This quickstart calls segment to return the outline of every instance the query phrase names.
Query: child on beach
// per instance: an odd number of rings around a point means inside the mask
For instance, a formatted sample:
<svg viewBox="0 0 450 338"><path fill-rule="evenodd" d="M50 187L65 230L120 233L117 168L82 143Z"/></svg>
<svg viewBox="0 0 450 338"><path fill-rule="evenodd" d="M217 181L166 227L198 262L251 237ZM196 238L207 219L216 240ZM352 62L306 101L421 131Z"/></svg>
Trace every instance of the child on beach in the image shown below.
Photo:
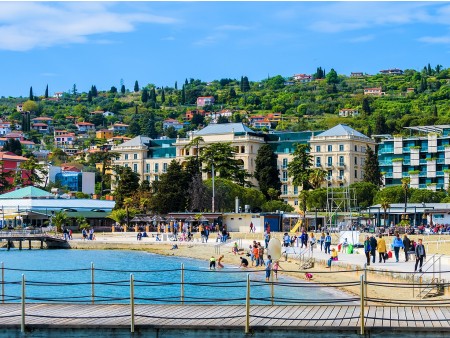
<svg viewBox="0 0 450 338"><path fill-rule="evenodd" d="M278 260L274 262L273 267L272 269L275 276L276 280L278 279L278 269L283 269L280 265Z"/></svg>
<svg viewBox="0 0 450 338"><path fill-rule="evenodd" d="M224 268L224 266L221 262L224 257L224 255L221 255L218 259L217 264L219 269L220 268Z"/></svg>
<svg viewBox="0 0 450 338"><path fill-rule="evenodd" d="M210 264L209 268L211 271L212 267L215 271L215 266L216 260L214 256L211 256L210 260Z"/></svg>
<svg viewBox="0 0 450 338"><path fill-rule="evenodd" d="M309 281L312 280L313 276L311 273L306 272L305 275L305 279Z"/></svg>
<svg viewBox="0 0 450 338"><path fill-rule="evenodd" d="M238 252L238 246L237 242L235 242L233 247L232 252L236 255Z"/></svg>

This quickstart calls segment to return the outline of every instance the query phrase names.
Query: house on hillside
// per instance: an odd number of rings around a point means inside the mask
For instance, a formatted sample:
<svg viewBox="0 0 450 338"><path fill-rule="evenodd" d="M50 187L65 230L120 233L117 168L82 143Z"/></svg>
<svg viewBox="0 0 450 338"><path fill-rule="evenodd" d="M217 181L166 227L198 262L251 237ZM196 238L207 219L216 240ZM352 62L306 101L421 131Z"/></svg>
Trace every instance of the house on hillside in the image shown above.
<svg viewBox="0 0 450 338"><path fill-rule="evenodd" d="M397 75L401 75L403 74L403 70L397 68L393 68L393 69L380 70L381 75L382 74Z"/></svg>
<svg viewBox="0 0 450 338"><path fill-rule="evenodd" d="M130 125L122 123L117 122L110 126L111 127L107 128L115 133L125 133Z"/></svg>
<svg viewBox="0 0 450 338"><path fill-rule="evenodd" d="M357 109L353 109L345 108L339 110L339 116L342 117L352 117L357 116L359 115L359 111Z"/></svg>
<svg viewBox="0 0 450 338"><path fill-rule="evenodd" d="M48 124L44 123L33 123L31 127L32 130L35 130L39 132L40 133L49 133L49 128Z"/></svg>
<svg viewBox="0 0 450 338"><path fill-rule="evenodd" d="M11 123L6 121L1 121L0 119L0 135L5 135L12 132L11 127Z"/></svg>
<svg viewBox="0 0 450 338"><path fill-rule="evenodd" d="M166 128L172 127L176 130L178 130L183 129L184 125L177 120L175 119L165 119L163 123L163 129L168 129Z"/></svg>
<svg viewBox="0 0 450 338"><path fill-rule="evenodd" d="M302 74L295 74L293 77L294 80L301 83L307 83L312 81L313 77L312 75Z"/></svg>
<svg viewBox="0 0 450 338"><path fill-rule="evenodd" d="M78 122L77 121L76 126L78 130L78 131L84 133L90 131L95 131L95 126L93 123L87 122Z"/></svg>
<svg viewBox="0 0 450 338"><path fill-rule="evenodd" d="M351 72L350 77L355 78L359 78L364 77L364 76L363 72Z"/></svg>
<svg viewBox="0 0 450 338"><path fill-rule="evenodd" d="M19 112L23 112L23 105L24 104L20 103L16 105L16 111Z"/></svg>
<svg viewBox="0 0 450 338"><path fill-rule="evenodd" d="M385 95L385 92L382 91L382 87L374 87L372 88L364 88L364 95L376 96L380 96Z"/></svg>
<svg viewBox="0 0 450 338"><path fill-rule="evenodd" d="M187 110L185 116L186 120L191 121L193 117L196 114L200 115L204 117L205 117L206 113L204 110Z"/></svg>
<svg viewBox="0 0 450 338"><path fill-rule="evenodd" d="M208 96L204 97L198 97L197 100L197 107L203 107L207 105L213 105L215 101L215 98L212 96Z"/></svg>
<svg viewBox="0 0 450 338"><path fill-rule="evenodd" d="M96 131L96 138L100 139L104 139L106 140L112 138L114 136L114 132L111 130L105 129L101 129L103 130Z"/></svg>

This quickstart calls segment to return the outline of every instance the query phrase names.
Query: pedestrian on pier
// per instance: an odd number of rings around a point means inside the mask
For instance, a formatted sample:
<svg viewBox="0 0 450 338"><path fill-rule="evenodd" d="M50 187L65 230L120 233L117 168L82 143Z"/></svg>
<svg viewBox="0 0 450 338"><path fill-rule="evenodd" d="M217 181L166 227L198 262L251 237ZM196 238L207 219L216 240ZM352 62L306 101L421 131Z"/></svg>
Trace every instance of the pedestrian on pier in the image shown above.
<svg viewBox="0 0 450 338"><path fill-rule="evenodd" d="M322 253L322 251L325 243L325 239L326 237L324 232L322 232L321 235L319 242L320 240L320 247L321 245L320 249Z"/></svg>
<svg viewBox="0 0 450 338"><path fill-rule="evenodd" d="M397 231L396 236L393 241L392 246L393 247L396 260L396 262L399 262L399 256L400 248L404 248L404 245L402 240L400 237L399 233Z"/></svg>
<svg viewBox="0 0 450 338"><path fill-rule="evenodd" d="M409 238L408 238L406 234L405 233L403 240L404 249L405 257L405 261L406 263L409 259L409 253L411 246L411 242Z"/></svg>
<svg viewBox="0 0 450 338"><path fill-rule="evenodd" d="M419 271L420 272L422 272L422 268L423 262L426 257L426 253L424 245L422 243L422 239L418 239L418 244L416 245L415 252L416 259L415 268L415 273L417 270L418 265L420 262Z"/></svg>
<svg viewBox="0 0 450 338"><path fill-rule="evenodd" d="M372 263L375 263L376 253L377 248L378 244L376 239L374 235L372 234L371 238L370 236L371 253L372 259Z"/></svg>
<svg viewBox="0 0 450 338"><path fill-rule="evenodd" d="M369 236L366 236L366 240L364 242L364 252L366 256L366 262L367 266L370 266L370 257L371 249L370 240Z"/></svg>
<svg viewBox="0 0 450 338"><path fill-rule="evenodd" d="M330 254L331 252L330 248L332 239L331 238L330 234L331 233L327 232L327 236L325 238L324 247L326 255L327 253Z"/></svg>
<svg viewBox="0 0 450 338"><path fill-rule="evenodd" d="M384 239L382 234L380 234L379 237L377 244L378 251L379 257L379 263L381 263L383 259L384 264L386 261L387 252L386 243Z"/></svg>

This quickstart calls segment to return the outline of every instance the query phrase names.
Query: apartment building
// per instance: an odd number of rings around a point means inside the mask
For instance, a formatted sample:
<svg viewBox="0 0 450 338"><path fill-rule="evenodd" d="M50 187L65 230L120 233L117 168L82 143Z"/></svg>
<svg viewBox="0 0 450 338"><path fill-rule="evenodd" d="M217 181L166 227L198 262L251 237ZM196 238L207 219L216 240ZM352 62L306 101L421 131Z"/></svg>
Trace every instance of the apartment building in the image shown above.
<svg viewBox="0 0 450 338"><path fill-rule="evenodd" d="M411 131L411 136L391 135L384 135L378 147L378 154L380 169L383 175L385 186L399 185L404 177L410 177L410 188L426 189L435 191L441 189L447 190L449 186L450 162L450 125L436 125L434 126L426 126L406 127Z"/></svg>
<svg viewBox="0 0 450 338"><path fill-rule="evenodd" d="M258 151L263 144L269 143L278 157L278 167L280 171L280 179L282 183L281 198L286 202L298 209L298 201L299 187L293 185L287 171L288 165L293 158L293 154L298 144L309 144L311 148L311 154L313 158L313 166L327 170L330 185L337 187L361 181L363 176L366 146L374 148L375 144L373 140L368 137L345 125L339 125L326 131L282 132L275 132L267 134L256 132L241 123L229 123L227 124L211 124L199 131L191 132L187 138L167 139L154 140L144 136L138 136L126 142L112 147L112 151L120 153L120 158L114 161L115 165L127 166L140 175L140 180L156 181L162 173L166 172L168 166L174 158L184 166L189 156L197 156L197 151L201 152L202 148L210 144L220 142L230 142L235 149L235 157L243 168L253 175L255 171L255 164ZM198 148L192 142L196 137L202 137ZM204 173L204 179L210 177L211 173ZM252 183L257 187L257 181L253 178Z"/></svg>

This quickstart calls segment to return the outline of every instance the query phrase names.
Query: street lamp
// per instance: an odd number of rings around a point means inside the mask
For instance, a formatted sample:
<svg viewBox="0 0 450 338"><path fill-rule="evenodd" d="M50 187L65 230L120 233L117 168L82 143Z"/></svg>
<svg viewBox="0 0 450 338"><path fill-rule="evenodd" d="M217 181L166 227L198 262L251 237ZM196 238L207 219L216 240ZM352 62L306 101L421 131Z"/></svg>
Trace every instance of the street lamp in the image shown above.
<svg viewBox="0 0 450 338"><path fill-rule="evenodd" d="M214 163L212 163L212 195L212 211L214 214L215 210L215 176L214 167Z"/></svg>

